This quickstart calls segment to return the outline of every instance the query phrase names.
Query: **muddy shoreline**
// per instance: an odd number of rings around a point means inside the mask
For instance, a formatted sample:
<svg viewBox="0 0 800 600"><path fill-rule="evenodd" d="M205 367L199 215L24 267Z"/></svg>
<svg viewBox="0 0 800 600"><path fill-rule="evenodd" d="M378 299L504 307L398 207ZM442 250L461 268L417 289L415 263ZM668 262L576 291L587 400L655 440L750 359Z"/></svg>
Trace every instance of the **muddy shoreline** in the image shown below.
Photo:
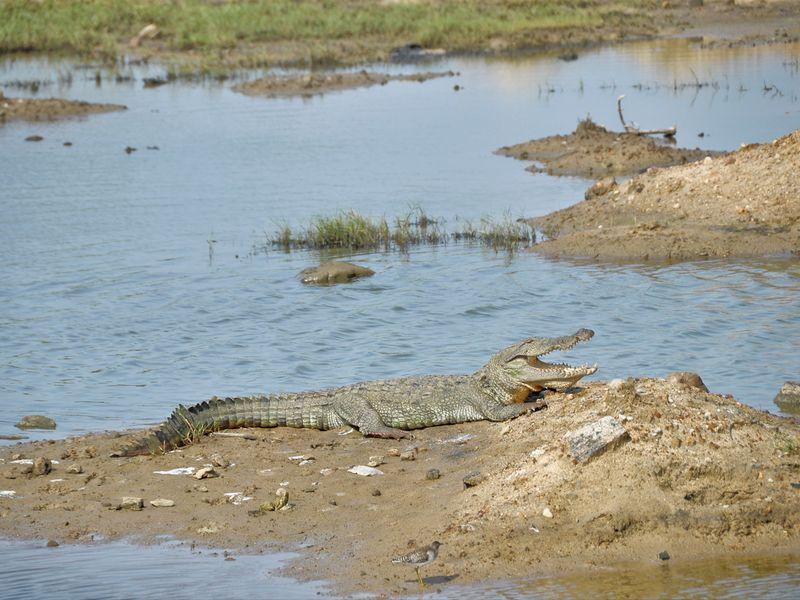
<svg viewBox="0 0 800 600"><path fill-rule="evenodd" d="M665 167L692 162L720 153L706 150L678 148L654 137L627 132L617 132L606 129L587 118L581 121L573 133L566 135L555 135L500 148L494 153L504 156L512 157L522 161L535 161L525 169L535 174L543 172L556 176L577 176L591 178L632 175L653 167Z"/></svg>
<svg viewBox="0 0 800 600"><path fill-rule="evenodd" d="M163 533L188 542L252 553L269 548L297 549L303 556L290 564L285 573L298 579L329 579L337 592L408 593L416 590L412 572L389 563L391 557L438 538L444 544L440 559L422 572L440 584L456 577L459 584L548 573L564 569L590 569L616 563L658 564L658 553L667 551L675 562L768 551L799 553L800 498L794 486L800 482L800 428L795 421L757 411L728 397L707 393L681 383L655 379L589 383L582 391L547 394L548 409L503 424L482 422L418 430L410 442L362 438L357 432L278 429L240 430L255 439L206 436L197 444L166 455L112 460L107 453L141 432L95 434L55 441L18 444L0 450L0 488L14 495L0 498L0 536L77 543L92 534L150 542ZM618 445L582 464L572 457L564 435L608 415L623 425L628 436ZM192 466L194 471L214 462L219 476L207 479L154 473ZM271 503L279 486L289 490L289 509L250 515L262 503ZM367 478L347 471L354 465L366 465L371 459L384 474ZM33 466L11 460L55 460L47 474L24 473ZM124 496L141 497L143 510L119 509ZM476 486L465 488L464 477L479 471ZM174 507L154 507L150 500L173 500Z"/></svg>
<svg viewBox="0 0 800 600"><path fill-rule="evenodd" d="M440 72L428 72L398 75L370 72L363 70L358 72L328 73L311 73L304 75L280 76L267 77L242 83L233 87L234 91L253 96L263 96L273 98L302 96L306 97L359 88L386 85L391 82L398 82L402 81L422 83L432 79L447 77L454 77L458 74L452 71Z"/></svg>
<svg viewBox="0 0 800 600"><path fill-rule="evenodd" d="M125 110L128 108L122 105L93 103L55 98L15 98L7 97L0 90L0 125L6 121L18 120L35 121L49 121L71 117L78 117L92 114Z"/></svg>

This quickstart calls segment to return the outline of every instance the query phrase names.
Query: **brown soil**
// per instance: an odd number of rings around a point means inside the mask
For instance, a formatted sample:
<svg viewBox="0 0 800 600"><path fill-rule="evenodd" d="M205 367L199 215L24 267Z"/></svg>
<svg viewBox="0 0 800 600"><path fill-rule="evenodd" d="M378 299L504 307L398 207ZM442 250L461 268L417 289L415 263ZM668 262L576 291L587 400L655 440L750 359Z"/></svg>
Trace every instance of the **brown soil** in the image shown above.
<svg viewBox="0 0 800 600"><path fill-rule="evenodd" d="M500 148L495 153L527 161L534 161L545 164L543 169L534 163L526 169L534 173L545 172L551 175L581 176L591 178L629 175L641 172L652 166L664 167L696 161L714 153L708 151L677 148L647 136L609 131L587 118L579 123L575 131L568 135L556 135Z"/></svg>
<svg viewBox="0 0 800 600"><path fill-rule="evenodd" d="M54 98L42 99L12 98L6 97L0 91L0 124L7 120L48 121L66 117L79 116L98 113L122 110L126 110L126 106L111 104L99 104Z"/></svg>
<svg viewBox="0 0 800 600"><path fill-rule="evenodd" d="M339 591L395 594L416 589L412 569L390 564L389 559L413 546L442 541L440 559L422 572L440 583L455 577L458 584L576 569L605 568L612 563L656 564L659 551L668 551L674 563L690 564L702 558L800 549L800 426L794 421L758 411L726 397L656 378L591 384L573 394L548 393L548 409L505 423L482 422L419 430L411 442L371 439L352 433L284 429L246 431L257 439L206 437L191 447L162 456L108 459L108 452L141 433L90 435L58 441L21 444L0 451L0 489L16 491L16 498L0 498L0 536L51 539L61 542L88 540L90 534L151 540L163 533L202 544L254 553L267 547L300 549L301 557L287 568L291 577L331 580ZM567 453L564 434L609 414L621 421L631 439L585 463L575 463ZM197 480L190 475L159 475L153 471L208 464L217 452L235 464L218 470L221 477ZM24 465L9 463L15 453L27 458L60 459L48 475L23 474ZM289 490L290 509L253 516L247 513L273 498L281 484ZM373 455L384 455L383 475L367 477L347 472L352 465L365 465ZM144 511L115 510L124 495L144 498ZM417 449L416 460L401 460L391 448L405 449L412 444ZM477 469L486 479L465 490L462 479ZM240 492L253 498L238 505L225 500L227 492ZM155 508L148 503L157 497L175 501L175 507ZM82 465L83 474L67 473L72 462ZM425 478L431 468L440 470L440 479ZM302 465L298 456L315 458Z"/></svg>
<svg viewBox="0 0 800 600"><path fill-rule="evenodd" d="M552 256L682 260L703 257L738 257L800 254L800 152L800 129L771 143L749 145L729 154L688 165L661 169L651 169L619 186L612 182L599 182L589 189L586 200L566 209L527 221L530 225L543 231L550 239L534 246L532 250Z"/></svg>
<svg viewBox="0 0 800 600"><path fill-rule="evenodd" d="M422 82L436 78L457 76L453 71L441 72L431 72L403 75L392 75L362 71L356 72L332 73L314 73L302 75L268 77L235 85L233 89L244 94L273 97L310 96L331 92L378 85L385 85L392 81L411 81Z"/></svg>

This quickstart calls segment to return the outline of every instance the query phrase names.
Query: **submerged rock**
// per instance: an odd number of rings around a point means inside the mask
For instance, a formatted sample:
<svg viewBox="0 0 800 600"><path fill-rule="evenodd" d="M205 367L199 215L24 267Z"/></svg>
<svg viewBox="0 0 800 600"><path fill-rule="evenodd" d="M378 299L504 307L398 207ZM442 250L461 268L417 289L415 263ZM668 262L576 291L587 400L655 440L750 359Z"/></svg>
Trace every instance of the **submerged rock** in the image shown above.
<svg viewBox="0 0 800 600"><path fill-rule="evenodd" d="M368 277L374 275L374 271L368 268L342 261L329 261L321 264L319 266L307 268L300 272L299 276L302 282L306 284L316 284L323 285L348 282L353 279L361 277Z"/></svg>
<svg viewBox="0 0 800 600"><path fill-rule="evenodd" d="M570 455L579 462L585 462L598 455L625 442L630 439L628 432L616 419L610 416L606 416L594 422L584 426L565 435L569 448Z"/></svg>
<svg viewBox="0 0 800 600"><path fill-rule="evenodd" d="M56 429L56 422L52 418L41 415L26 415L14 426L21 429L43 429L52 430Z"/></svg>
<svg viewBox="0 0 800 600"><path fill-rule="evenodd" d="M800 381L786 381L782 386L774 399L775 404L778 405L782 411L796 413L800 412Z"/></svg>

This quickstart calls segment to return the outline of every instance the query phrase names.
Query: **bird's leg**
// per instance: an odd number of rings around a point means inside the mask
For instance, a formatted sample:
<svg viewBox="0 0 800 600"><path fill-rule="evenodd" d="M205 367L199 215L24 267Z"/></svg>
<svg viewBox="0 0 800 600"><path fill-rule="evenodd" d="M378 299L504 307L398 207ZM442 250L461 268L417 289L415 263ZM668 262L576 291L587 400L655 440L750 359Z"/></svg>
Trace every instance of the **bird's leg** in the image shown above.
<svg viewBox="0 0 800 600"><path fill-rule="evenodd" d="M424 581L423 581L419 572L419 568L418 565L415 569L420 585L423 589L425 586Z"/></svg>

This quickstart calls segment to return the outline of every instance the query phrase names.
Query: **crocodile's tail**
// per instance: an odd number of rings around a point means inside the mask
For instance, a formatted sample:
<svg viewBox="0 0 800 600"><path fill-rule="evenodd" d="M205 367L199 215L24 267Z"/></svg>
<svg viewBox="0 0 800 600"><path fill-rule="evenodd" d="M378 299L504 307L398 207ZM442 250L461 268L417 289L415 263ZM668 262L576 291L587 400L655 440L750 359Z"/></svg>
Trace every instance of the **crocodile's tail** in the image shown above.
<svg viewBox="0 0 800 600"><path fill-rule="evenodd" d="M225 429L244 427L272 427L285 424L285 419L278 409L280 400L266 396L252 396L220 399L216 398L188 407L179 405L167 420L143 437L111 453L111 457L123 457L152 454L160 454L191 443L208 433Z"/></svg>

